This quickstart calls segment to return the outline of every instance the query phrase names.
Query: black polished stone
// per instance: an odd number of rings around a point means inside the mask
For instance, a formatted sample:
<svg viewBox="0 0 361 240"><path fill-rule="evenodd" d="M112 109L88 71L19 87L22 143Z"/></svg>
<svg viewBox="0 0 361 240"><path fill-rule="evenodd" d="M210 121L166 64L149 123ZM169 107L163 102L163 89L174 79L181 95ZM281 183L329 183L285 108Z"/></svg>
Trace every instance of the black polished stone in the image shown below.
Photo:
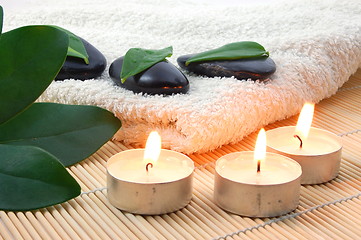
<svg viewBox="0 0 361 240"><path fill-rule="evenodd" d="M234 77L240 80L245 80L249 79L256 80L262 80L267 78L271 75L276 71L276 66L274 62L271 58L267 57L250 58L246 59L230 60L204 61L206 62L195 62L191 63L187 66L185 66L185 62L191 57L196 54L190 54L178 57L177 61L180 67L196 74L211 77Z"/></svg>
<svg viewBox="0 0 361 240"><path fill-rule="evenodd" d="M59 80L70 79L68 78L83 80L97 78L102 74L106 67L107 63L105 58L103 54L92 45L84 39L80 38L84 45L89 57L89 64L86 64L83 59L68 56L62 67L60 71L54 80Z"/></svg>
<svg viewBox="0 0 361 240"><path fill-rule="evenodd" d="M169 62L165 60L154 65L146 70L128 78L126 80L123 84L121 81L120 74L123 62L124 57L120 57L114 61L111 65L109 69L109 74L113 81L119 86L132 91L135 93L145 93L153 95L155 94L168 95L179 93L186 93L189 89L189 82L182 72Z"/></svg>

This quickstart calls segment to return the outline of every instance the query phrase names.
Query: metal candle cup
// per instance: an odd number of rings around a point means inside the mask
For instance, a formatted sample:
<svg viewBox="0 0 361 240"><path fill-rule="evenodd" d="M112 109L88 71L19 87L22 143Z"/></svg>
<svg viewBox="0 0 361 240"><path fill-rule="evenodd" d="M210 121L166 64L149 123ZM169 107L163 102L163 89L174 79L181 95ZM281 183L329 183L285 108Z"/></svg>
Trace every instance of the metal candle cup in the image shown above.
<svg viewBox="0 0 361 240"><path fill-rule="evenodd" d="M113 156L108 160L107 167L107 187L108 199L112 205L122 210L136 214L153 215L157 215L176 211L186 206L190 201L192 197L192 188L194 164L190 158L183 154L174 151L161 149L158 161L147 173L144 161L143 162L144 149L134 149L121 152Z"/></svg>
<svg viewBox="0 0 361 240"><path fill-rule="evenodd" d="M278 154L270 153L266 153L266 160L260 168L260 172L257 173L253 158L254 152L248 151L228 154L218 159L216 163L214 194L214 199L217 205L230 212L244 216L255 217L272 217L282 215L294 210L298 206L300 191L300 179L302 171L300 166L296 161Z"/></svg>
<svg viewBox="0 0 361 240"><path fill-rule="evenodd" d="M309 135L306 142L305 140L301 149L299 140L294 138L295 126L287 126L266 131L268 141L267 144L267 150L271 152L277 153L291 158L298 162L302 167L302 172L301 184L317 184L329 181L336 177L339 171L341 158L342 146L340 137L328 131L316 128L310 128Z"/></svg>

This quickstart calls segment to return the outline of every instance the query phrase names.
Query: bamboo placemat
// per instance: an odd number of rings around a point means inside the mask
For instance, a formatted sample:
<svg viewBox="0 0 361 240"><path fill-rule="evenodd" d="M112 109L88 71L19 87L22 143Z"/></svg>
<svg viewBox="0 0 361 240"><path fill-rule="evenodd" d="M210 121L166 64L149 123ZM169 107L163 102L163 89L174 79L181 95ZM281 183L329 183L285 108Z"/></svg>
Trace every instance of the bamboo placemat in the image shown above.
<svg viewBox="0 0 361 240"><path fill-rule="evenodd" d="M174 213L157 216L147 216L135 215L121 211L111 206L107 199L105 167L107 159L115 153L134 147L110 141L97 152L83 162L69 168L69 172L76 178L81 185L83 193L78 197L65 203L44 209L26 212L8 212L0 211L0 239L357 239L361 238L361 229L359 225L361 217L361 113L359 109L361 105L361 69L340 89L336 95L317 104L313 126L323 128L340 135L343 141L343 149L341 166L339 175L336 179L324 184L302 186L300 204L296 210L287 215L276 218L253 218L243 217L225 212L213 203L213 185L214 163L217 159L225 154L236 151L253 150L255 141L256 133L252 134L237 144L227 145L212 152L190 155L196 165L194 177L194 193L191 203L183 209ZM267 126L266 130L271 128L296 124L297 116Z"/></svg>

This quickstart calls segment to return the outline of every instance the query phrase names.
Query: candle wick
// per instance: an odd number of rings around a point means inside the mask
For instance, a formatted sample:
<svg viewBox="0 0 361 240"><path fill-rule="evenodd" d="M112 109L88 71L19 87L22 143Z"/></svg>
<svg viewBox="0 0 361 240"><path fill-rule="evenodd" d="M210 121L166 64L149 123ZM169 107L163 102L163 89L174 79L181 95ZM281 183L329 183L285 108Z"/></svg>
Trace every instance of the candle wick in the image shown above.
<svg viewBox="0 0 361 240"><path fill-rule="evenodd" d="M146 170L148 174L149 168L149 167L153 168L153 164L151 163L147 163L146 166Z"/></svg>
<svg viewBox="0 0 361 240"><path fill-rule="evenodd" d="M261 163L260 165L261 161L259 159L257 162L257 173L260 173L261 169L260 168Z"/></svg>
<svg viewBox="0 0 361 240"><path fill-rule="evenodd" d="M303 144L303 142L299 135L294 135L295 138L299 138L298 139L300 142L300 148L302 148Z"/></svg>

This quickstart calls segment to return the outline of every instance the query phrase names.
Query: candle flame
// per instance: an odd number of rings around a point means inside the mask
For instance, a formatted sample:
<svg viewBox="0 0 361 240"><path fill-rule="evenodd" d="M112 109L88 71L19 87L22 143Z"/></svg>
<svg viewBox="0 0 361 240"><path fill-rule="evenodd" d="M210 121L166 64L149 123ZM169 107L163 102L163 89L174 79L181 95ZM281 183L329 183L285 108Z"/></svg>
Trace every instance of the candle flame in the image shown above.
<svg viewBox="0 0 361 240"><path fill-rule="evenodd" d="M309 103L305 103L301 111L296 127L295 131L295 135L298 135L302 140L306 140L308 136L312 122L313 115L314 111L314 104Z"/></svg>
<svg viewBox="0 0 361 240"><path fill-rule="evenodd" d="M264 129L262 128L259 132L256 142L255 146L254 155L254 159L257 164L257 172L261 171L260 170L260 168L261 162L265 160L266 156L266 134Z"/></svg>
<svg viewBox="0 0 361 240"><path fill-rule="evenodd" d="M161 150L161 138L159 134L155 131L154 131L150 133L146 143L144 154L144 161L147 163L153 163L153 164L158 160Z"/></svg>

